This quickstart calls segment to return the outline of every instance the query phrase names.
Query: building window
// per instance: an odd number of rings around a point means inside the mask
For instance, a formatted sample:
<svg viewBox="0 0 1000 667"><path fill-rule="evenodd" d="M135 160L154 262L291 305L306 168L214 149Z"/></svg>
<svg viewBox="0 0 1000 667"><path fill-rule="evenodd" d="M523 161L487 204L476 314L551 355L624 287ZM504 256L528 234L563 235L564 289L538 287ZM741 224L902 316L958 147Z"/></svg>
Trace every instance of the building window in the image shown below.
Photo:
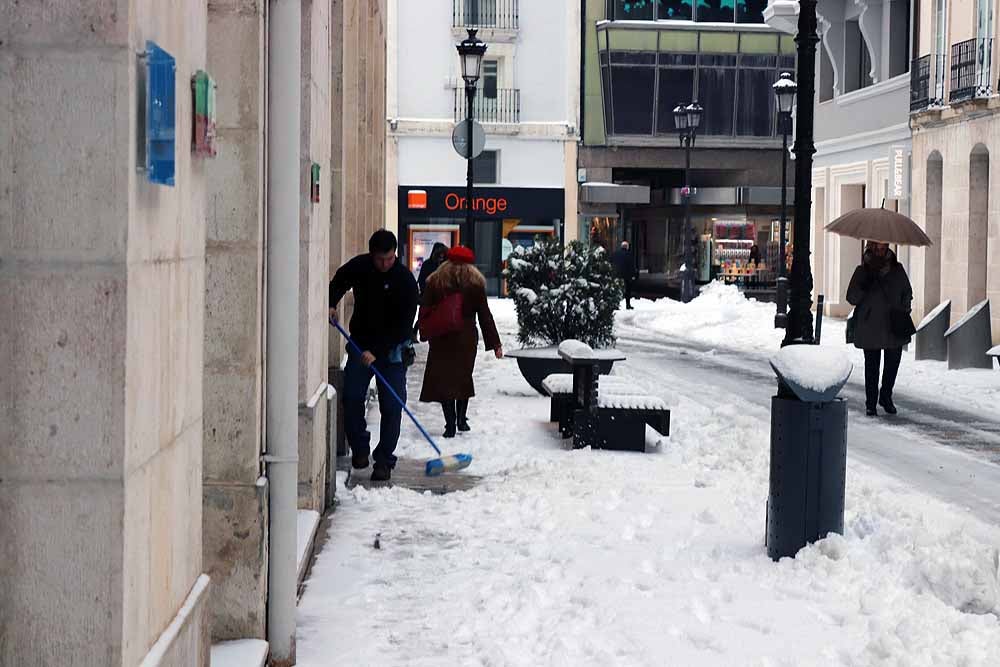
<svg viewBox="0 0 1000 667"><path fill-rule="evenodd" d="M738 76L737 98L739 102L736 112L736 136L752 136L765 137L773 135L775 119L775 95L772 87L775 81L774 72L778 57L769 55L742 55Z"/></svg>
<svg viewBox="0 0 1000 667"><path fill-rule="evenodd" d="M731 23L735 22L735 0L698 0L696 15L696 21L701 22L708 22Z"/></svg>
<svg viewBox="0 0 1000 667"><path fill-rule="evenodd" d="M844 92L847 93L864 88L872 85L871 70L872 66L871 59L857 20L845 22L844 61L844 69L845 73Z"/></svg>
<svg viewBox="0 0 1000 667"><path fill-rule="evenodd" d="M657 18L664 20L691 20L693 17L693 7L692 0L658 0L657 7Z"/></svg>
<svg viewBox="0 0 1000 667"><path fill-rule="evenodd" d="M644 134L651 135L653 131L653 105L656 71L656 53L613 51L611 55L611 81L616 93L612 98L614 134Z"/></svg>
<svg viewBox="0 0 1000 667"><path fill-rule="evenodd" d="M609 14L618 20L650 20L654 19L654 8L655 4L654 0L609 0L610 4L609 10Z"/></svg>
<svg viewBox="0 0 1000 667"><path fill-rule="evenodd" d="M498 151L494 150L490 151L484 151L477 157L473 161L473 183L478 184L495 184L499 183L499 168Z"/></svg>
<svg viewBox="0 0 1000 667"><path fill-rule="evenodd" d="M499 62L494 59L492 60L484 60L482 63L482 93L484 98L493 99L497 99L498 82Z"/></svg>
<svg viewBox="0 0 1000 667"><path fill-rule="evenodd" d="M695 20L699 22L744 23L759 24L764 23L763 12L767 5L767 0L697 0L697 7L694 0L608 0L607 15L611 20L636 20L640 21L663 20Z"/></svg>

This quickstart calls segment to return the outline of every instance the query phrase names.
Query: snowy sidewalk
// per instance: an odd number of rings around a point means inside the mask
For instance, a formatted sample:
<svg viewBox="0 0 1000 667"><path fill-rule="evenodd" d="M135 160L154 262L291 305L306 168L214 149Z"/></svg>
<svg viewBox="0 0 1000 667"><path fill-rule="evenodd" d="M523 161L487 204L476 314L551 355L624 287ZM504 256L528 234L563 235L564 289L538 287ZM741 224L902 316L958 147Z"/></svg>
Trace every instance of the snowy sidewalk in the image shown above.
<svg viewBox="0 0 1000 667"><path fill-rule="evenodd" d="M850 464L845 537L833 536L775 565L766 557L762 541L768 470L768 425L751 405L702 403L682 378L662 385L660 395L673 409L672 435L657 452L645 454L570 450L548 421L548 402L528 388L511 360L495 361L482 354L477 365L477 397L469 408L473 434L444 443L450 451L469 451L476 457L470 472L484 477L472 491L439 496L398 489L339 489L341 503L331 523L330 538L316 562L299 608L299 665L491 665L993 665L1000 652L997 557L1000 532L851 460ZM400 447L404 455L426 457L430 449L411 425L405 425ZM509 350L515 347L510 301L491 302ZM434 434L442 427L437 408L411 401ZM422 367L416 366L409 377L411 397L418 392Z"/></svg>

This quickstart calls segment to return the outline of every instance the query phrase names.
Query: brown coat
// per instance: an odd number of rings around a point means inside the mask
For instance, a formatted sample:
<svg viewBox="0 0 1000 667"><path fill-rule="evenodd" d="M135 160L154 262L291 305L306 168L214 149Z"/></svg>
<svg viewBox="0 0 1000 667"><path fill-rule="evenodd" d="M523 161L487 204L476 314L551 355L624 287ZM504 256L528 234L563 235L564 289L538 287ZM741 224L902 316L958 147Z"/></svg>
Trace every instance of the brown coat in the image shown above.
<svg viewBox="0 0 1000 667"><path fill-rule="evenodd" d="M475 321L477 317L483 332L486 350L494 350L501 342L491 313L489 309L485 290L482 285L471 285L462 290L464 326L461 330L431 339L420 398L421 402L437 402L470 398L475 395L473 375L479 337ZM441 302L449 293L432 279L428 284L424 297L424 304L433 305Z"/></svg>

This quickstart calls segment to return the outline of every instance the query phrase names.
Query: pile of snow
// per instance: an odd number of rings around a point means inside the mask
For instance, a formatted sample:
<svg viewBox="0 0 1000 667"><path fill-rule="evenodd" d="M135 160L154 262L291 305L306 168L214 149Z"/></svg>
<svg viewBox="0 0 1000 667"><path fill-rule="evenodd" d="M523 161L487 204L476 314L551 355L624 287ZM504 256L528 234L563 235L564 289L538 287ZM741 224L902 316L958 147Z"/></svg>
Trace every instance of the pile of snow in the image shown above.
<svg viewBox="0 0 1000 667"><path fill-rule="evenodd" d="M568 339L560 343L558 347L558 351L560 355L587 359L594 358L594 350L588 345L578 340Z"/></svg>
<svg viewBox="0 0 1000 667"><path fill-rule="evenodd" d="M853 365L842 349L812 345L789 345L771 357L771 363L779 374L788 381L817 393L824 393L835 387L843 386L853 370Z"/></svg>
<svg viewBox="0 0 1000 667"><path fill-rule="evenodd" d="M640 410L666 410L667 406L663 399L653 396L638 394L623 394L610 393L606 394L599 394L598 399L598 405L602 408Z"/></svg>

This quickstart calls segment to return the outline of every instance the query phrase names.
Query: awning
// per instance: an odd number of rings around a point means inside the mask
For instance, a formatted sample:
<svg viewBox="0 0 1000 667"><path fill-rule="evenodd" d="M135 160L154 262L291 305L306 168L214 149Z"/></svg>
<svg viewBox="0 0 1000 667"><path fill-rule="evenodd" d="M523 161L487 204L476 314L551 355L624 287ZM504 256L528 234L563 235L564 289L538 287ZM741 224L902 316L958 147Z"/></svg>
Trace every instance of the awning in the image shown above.
<svg viewBox="0 0 1000 667"><path fill-rule="evenodd" d="M583 203L602 204L650 204L650 190L649 186L606 183L587 182L582 184L580 198Z"/></svg>

